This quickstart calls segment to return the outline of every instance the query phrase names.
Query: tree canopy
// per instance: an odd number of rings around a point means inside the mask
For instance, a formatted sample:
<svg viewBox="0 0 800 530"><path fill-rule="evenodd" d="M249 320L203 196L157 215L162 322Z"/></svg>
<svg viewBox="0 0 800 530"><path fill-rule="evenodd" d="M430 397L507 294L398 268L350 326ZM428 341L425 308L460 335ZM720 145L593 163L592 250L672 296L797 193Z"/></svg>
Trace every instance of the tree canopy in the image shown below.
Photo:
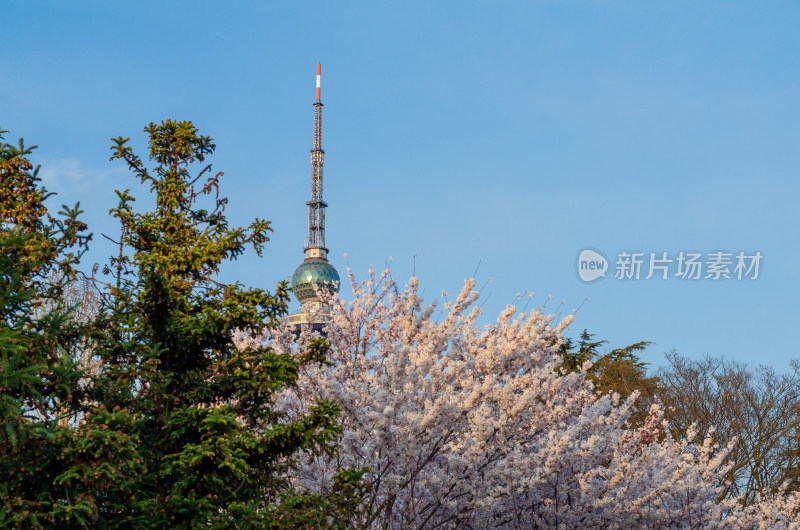
<svg viewBox="0 0 800 530"><path fill-rule="evenodd" d="M21 139L17 145L6 143L0 130L0 424L0 526L43 525L65 515L70 507L63 500L63 481L68 470L63 458L64 450L81 443L80 436L68 426L74 422L85 394L81 371L74 359L82 333L72 317L72 308L64 303L63 295L90 238L86 233L86 225L79 220L80 208L64 206L60 215L51 216L44 202L52 195L41 185L30 157L35 147L26 147Z"/></svg>
<svg viewBox="0 0 800 530"><path fill-rule="evenodd" d="M50 488L25 487L16 481L3 494L7 518L32 525L111 527L255 527L328 524L330 518L345 521L358 489L358 473L342 470L334 493L326 498L294 491L285 474L300 452L335 454L338 407L331 401L318 401L302 416L288 419L273 407L276 392L294 386L300 364L321 358L325 345L317 343L308 355L297 358L262 346L239 350L232 341L235 332L254 333L276 326L289 298L284 283L273 292L218 281L220 266L251 248L258 254L269 239L270 223L256 218L247 228L229 226L224 213L227 200L220 195L220 177L205 160L216 148L211 138L200 135L192 123L169 120L147 126L150 168L128 145L128 138L114 138L112 160L122 160L141 183L149 186L156 199L153 211L137 212L130 190L118 191L119 204L109 213L120 222L118 249L97 279L101 293L97 317L83 331L91 338L98 365L94 373L82 372L72 359L32 358L25 352L59 355L58 341L69 338L63 318L41 317L56 339L33 327L27 315L38 290L56 300L59 285L45 287L38 279L56 265L66 274L78 256L67 249L86 242L75 234L85 227L76 221L77 210L67 210L65 221L41 220L45 208L37 206L46 196L19 153L6 148L3 169L15 178L3 180L3 204L14 224L3 232L3 260L20 262L0 300L9 330L3 332L3 360L19 364L17 371L4 368L4 418L7 436L0 448L7 456L24 436L36 438L30 458L4 458L3 479L30 471L30 481L47 484L33 453L47 451L55 461ZM67 428L30 418L39 400L72 396L70 414L81 419ZM64 366L56 380L53 366Z"/></svg>
<svg viewBox="0 0 800 530"><path fill-rule="evenodd" d="M333 312L325 336L292 327L280 318L287 313L287 284L278 282L273 292L220 280L223 266L250 250L260 256L271 230L269 222L257 218L244 228L228 224L219 173L207 162L216 145L190 122L168 120L147 125L148 156L137 156L126 137L113 139L111 160L122 164L154 195L153 208L139 210L130 190L117 191L118 205L109 211L120 227L114 255L88 277L78 269L91 238L77 204L51 216L52 194L44 188L30 159L34 148L7 143L0 137L0 528L113 528L532 527L652 527L790 528L800 513L798 433L798 365L787 375L713 358L700 361L669 355L670 366L652 375L639 357L647 342L601 352L605 342L584 330L577 341L563 337L572 315L559 322L541 309L520 313L511 305L490 325L480 325L474 279L436 316L437 301L424 305L416 277L402 290L387 271L358 284L351 272L352 300L346 303L330 292L321 293Z"/></svg>

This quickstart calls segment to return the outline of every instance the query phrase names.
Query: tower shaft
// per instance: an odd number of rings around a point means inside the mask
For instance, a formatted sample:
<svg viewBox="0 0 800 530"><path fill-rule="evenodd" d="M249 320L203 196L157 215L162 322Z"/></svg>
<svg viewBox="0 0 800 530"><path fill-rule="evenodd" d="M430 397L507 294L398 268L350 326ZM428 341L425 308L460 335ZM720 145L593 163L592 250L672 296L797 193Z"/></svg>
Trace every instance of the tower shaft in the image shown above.
<svg viewBox="0 0 800 530"><path fill-rule="evenodd" d="M308 208L308 236L306 249L317 248L327 250L325 242L325 209L327 205L323 199L323 177L324 151L321 146L322 111L323 104L320 99L320 87L321 65L317 63L317 81L316 94L317 98L314 104L314 146L311 150L312 179L311 186L311 199L307 202Z"/></svg>

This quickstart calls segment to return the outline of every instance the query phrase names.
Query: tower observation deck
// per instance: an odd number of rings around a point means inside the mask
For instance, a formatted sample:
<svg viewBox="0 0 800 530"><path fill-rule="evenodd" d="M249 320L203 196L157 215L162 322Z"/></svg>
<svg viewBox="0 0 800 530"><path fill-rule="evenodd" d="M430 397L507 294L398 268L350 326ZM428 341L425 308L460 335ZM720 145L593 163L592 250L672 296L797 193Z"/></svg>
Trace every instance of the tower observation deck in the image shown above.
<svg viewBox="0 0 800 530"><path fill-rule="evenodd" d="M316 99L314 103L314 145L311 151L311 199L307 202L308 210L308 237L304 248L305 260L296 269L292 278L292 289L295 296L301 304L300 312L287 316L286 323L299 327L307 324L317 330L321 330L323 325L331 320L330 312L318 295L319 291L338 292L340 279L337 271L327 260L328 249L325 242L325 210L328 205L323 199L323 179L324 151L321 146L322 110L323 104L320 97L321 66L318 62L316 78Z"/></svg>

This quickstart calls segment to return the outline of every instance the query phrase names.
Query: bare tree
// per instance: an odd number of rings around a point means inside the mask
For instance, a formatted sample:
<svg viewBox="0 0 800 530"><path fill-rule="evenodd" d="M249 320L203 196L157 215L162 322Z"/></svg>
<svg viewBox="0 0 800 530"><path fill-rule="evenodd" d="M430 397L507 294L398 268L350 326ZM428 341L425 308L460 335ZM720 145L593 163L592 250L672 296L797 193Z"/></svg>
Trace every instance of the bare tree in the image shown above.
<svg viewBox="0 0 800 530"><path fill-rule="evenodd" d="M797 472L800 467L800 363L793 360L788 371L779 373L767 366L752 367L722 357L688 358L673 351L666 356L668 364L657 372L660 382L660 397L666 407L671 426L678 435L685 433L692 423L696 423L701 433L714 426L716 441L722 445L737 440L730 455L733 466L726 477L725 496L742 495L746 504L751 503L759 493L766 494L777 492L784 484L795 491L800 485Z"/></svg>

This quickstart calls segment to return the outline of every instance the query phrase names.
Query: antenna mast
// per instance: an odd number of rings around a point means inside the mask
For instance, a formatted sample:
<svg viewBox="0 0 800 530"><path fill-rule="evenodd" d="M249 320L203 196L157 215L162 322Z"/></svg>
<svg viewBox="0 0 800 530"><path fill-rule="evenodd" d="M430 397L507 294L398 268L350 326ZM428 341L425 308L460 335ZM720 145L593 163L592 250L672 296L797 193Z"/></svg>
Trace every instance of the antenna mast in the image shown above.
<svg viewBox="0 0 800 530"><path fill-rule="evenodd" d="M311 199L307 202L308 208L308 239L305 249L319 248L328 251L325 242L325 209L328 205L323 199L323 175L324 151L321 146L321 131L322 121L321 114L323 104L320 99L321 64L317 62L316 85L316 96L314 116L314 146L311 150L312 180L311 187Z"/></svg>

